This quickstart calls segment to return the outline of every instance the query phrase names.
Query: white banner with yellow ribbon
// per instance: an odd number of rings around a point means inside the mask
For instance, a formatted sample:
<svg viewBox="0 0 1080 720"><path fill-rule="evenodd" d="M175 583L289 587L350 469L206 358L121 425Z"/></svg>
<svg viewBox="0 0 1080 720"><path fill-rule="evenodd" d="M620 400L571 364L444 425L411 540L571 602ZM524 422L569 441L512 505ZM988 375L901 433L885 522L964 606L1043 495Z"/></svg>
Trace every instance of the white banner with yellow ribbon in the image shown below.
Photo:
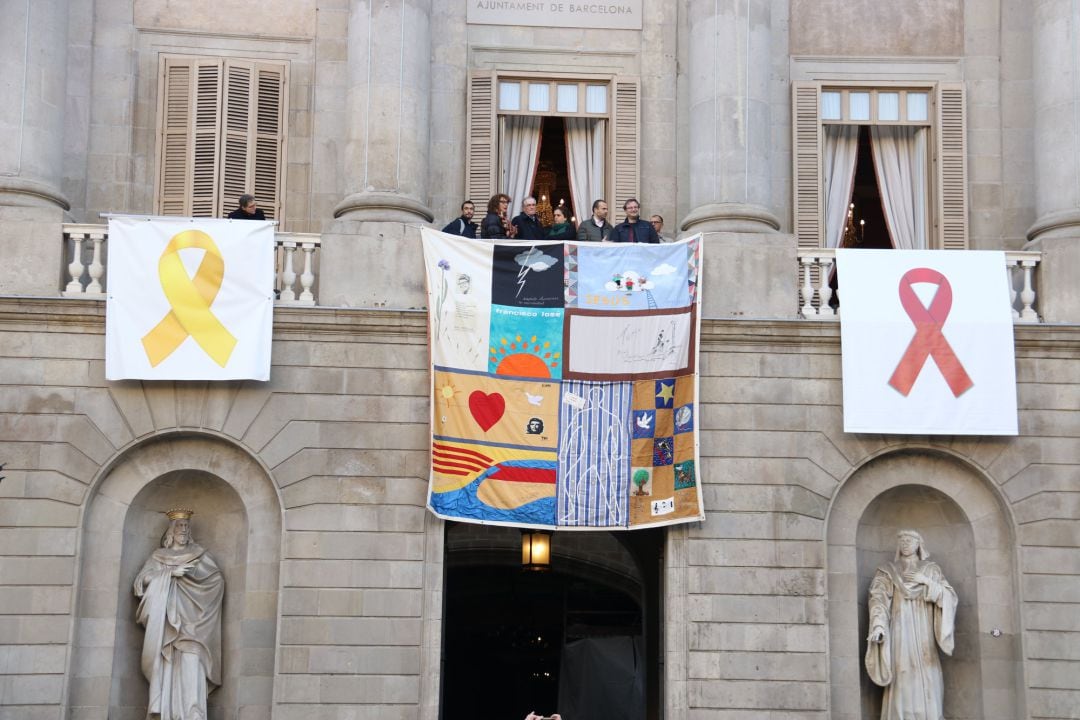
<svg viewBox="0 0 1080 720"><path fill-rule="evenodd" d="M106 335L106 376L108 380L133 379L189 380L269 379L274 295L274 222L206 219L172 219L118 216L109 219L109 251Z"/></svg>

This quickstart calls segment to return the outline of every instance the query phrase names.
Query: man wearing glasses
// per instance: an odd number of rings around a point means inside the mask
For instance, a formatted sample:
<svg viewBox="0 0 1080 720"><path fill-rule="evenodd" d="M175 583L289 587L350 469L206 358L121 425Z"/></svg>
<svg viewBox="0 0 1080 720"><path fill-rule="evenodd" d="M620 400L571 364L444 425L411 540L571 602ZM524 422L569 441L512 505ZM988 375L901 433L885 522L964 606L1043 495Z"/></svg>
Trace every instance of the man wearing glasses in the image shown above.
<svg viewBox="0 0 1080 720"><path fill-rule="evenodd" d="M646 243L658 244L660 240L656 231L650 223L640 218L640 205L637 199L631 198L624 203L623 208L626 214L626 219L621 223L615 225L607 240L613 242Z"/></svg>
<svg viewBox="0 0 1080 720"><path fill-rule="evenodd" d="M662 233L664 222L664 220L662 216L658 214L653 214L650 218L650 223L655 231L661 243L673 242L673 239L665 236Z"/></svg>

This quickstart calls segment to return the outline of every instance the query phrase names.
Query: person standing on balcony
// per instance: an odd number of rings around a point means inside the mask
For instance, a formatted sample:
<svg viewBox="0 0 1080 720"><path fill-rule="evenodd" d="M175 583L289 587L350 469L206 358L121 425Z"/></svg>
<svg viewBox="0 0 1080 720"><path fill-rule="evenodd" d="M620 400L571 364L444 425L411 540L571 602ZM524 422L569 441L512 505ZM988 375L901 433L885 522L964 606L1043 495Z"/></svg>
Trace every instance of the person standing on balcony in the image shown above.
<svg viewBox="0 0 1080 720"><path fill-rule="evenodd" d="M507 194L497 193L488 201L487 212L481 224L481 239L508 239L514 237L515 228L508 220L508 210L511 199Z"/></svg>
<svg viewBox="0 0 1080 720"><path fill-rule="evenodd" d="M548 231L548 239L555 240L575 240L577 237L577 231L573 223L567 216L567 212L564 206L559 205L553 210L554 223Z"/></svg>
<svg viewBox="0 0 1080 720"><path fill-rule="evenodd" d="M578 228L577 239L582 242L589 241L599 242L608 239L612 229L611 224L607 221L608 205L603 199L596 199L592 206L592 217L580 224Z"/></svg>
<svg viewBox="0 0 1080 720"><path fill-rule="evenodd" d="M507 216L510 205L510 195L500 192L490 196L491 200L487 201L487 212L480 224L480 235L485 240L506 240L513 236L514 226L510 225L510 220Z"/></svg>
<svg viewBox="0 0 1080 720"><path fill-rule="evenodd" d="M664 221L663 217L657 213L650 216L650 223L655 231L661 243L669 243L674 241L673 238L665 237L662 232Z"/></svg>
<svg viewBox="0 0 1080 720"><path fill-rule="evenodd" d="M249 194L244 194L240 196L238 203L238 208L227 215L228 219L241 220L257 220L262 221L266 220L265 216L262 210L258 208L255 197Z"/></svg>
<svg viewBox="0 0 1080 720"><path fill-rule="evenodd" d="M626 213L626 220L613 227L609 240L613 242L646 243L656 244L660 242L657 232L650 223L640 218L640 204L636 198L630 198L624 204L623 208Z"/></svg>
<svg viewBox="0 0 1080 720"><path fill-rule="evenodd" d="M516 238L523 240L539 240L546 239L546 233L538 218L537 211L537 200L530 195L522 202L522 212L512 220L513 226L517 229Z"/></svg>
<svg viewBox="0 0 1080 720"><path fill-rule="evenodd" d="M442 229L442 232L468 238L476 238L478 228L477 224L471 221L474 215L474 202L467 200L461 204L461 216L457 219L453 220Z"/></svg>

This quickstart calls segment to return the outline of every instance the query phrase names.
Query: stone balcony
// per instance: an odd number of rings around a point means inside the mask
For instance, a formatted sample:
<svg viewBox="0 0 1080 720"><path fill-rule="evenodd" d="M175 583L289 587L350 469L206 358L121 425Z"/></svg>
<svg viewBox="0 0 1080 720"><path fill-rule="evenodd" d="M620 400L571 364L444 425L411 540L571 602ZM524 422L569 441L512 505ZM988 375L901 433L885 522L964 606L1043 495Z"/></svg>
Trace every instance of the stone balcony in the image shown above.
<svg viewBox="0 0 1080 720"><path fill-rule="evenodd" d="M65 265L62 270L61 296L69 298L104 299L107 293L107 247L108 233L106 225L84 224L64 224L63 235ZM277 232L275 236L276 248L276 306L317 306L318 275L321 241L320 234ZM796 253L799 280L791 308L792 316L812 321L836 321L841 317L835 290L830 284L834 274L835 251L831 249L800 250ZM1014 322L1028 324L1043 322L1038 310L1034 275L1042 260L1042 252L1006 251L1007 275Z"/></svg>
<svg viewBox="0 0 1080 720"><path fill-rule="evenodd" d="M63 228L64 258L69 261L63 269L65 281L60 291L63 296L87 299L106 299L108 278L107 253L108 230L106 225L82 224L64 224ZM317 274L321 238L319 234L275 232L275 304L279 306L316 306Z"/></svg>
<svg viewBox="0 0 1080 720"><path fill-rule="evenodd" d="M839 320L840 308L834 297L837 293L831 283L834 279L835 249L800 250L797 254L800 280L798 316L808 320L833 321ZM1037 299L1034 284L1034 272L1042 260L1042 253L1029 251L1006 251L1006 276L1009 288L1014 323L1037 323L1041 321L1036 304Z"/></svg>

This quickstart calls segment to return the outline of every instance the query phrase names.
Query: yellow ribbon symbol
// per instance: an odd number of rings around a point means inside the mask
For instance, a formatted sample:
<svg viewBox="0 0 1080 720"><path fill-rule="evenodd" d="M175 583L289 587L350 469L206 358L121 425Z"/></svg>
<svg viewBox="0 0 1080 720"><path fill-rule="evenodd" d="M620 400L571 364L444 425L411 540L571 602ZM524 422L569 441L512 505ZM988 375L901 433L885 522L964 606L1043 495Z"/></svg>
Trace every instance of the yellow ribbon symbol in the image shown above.
<svg viewBox="0 0 1080 720"><path fill-rule="evenodd" d="M218 248L210 236L200 230L187 230L174 235L160 257L158 269L161 286L171 309L158 324L141 339L151 365L155 367L171 355L189 335L221 367L225 367L237 342L235 338L209 310L221 286L224 275L224 261ZM206 252L194 276L190 278L180 256L180 251L189 248L201 249Z"/></svg>

